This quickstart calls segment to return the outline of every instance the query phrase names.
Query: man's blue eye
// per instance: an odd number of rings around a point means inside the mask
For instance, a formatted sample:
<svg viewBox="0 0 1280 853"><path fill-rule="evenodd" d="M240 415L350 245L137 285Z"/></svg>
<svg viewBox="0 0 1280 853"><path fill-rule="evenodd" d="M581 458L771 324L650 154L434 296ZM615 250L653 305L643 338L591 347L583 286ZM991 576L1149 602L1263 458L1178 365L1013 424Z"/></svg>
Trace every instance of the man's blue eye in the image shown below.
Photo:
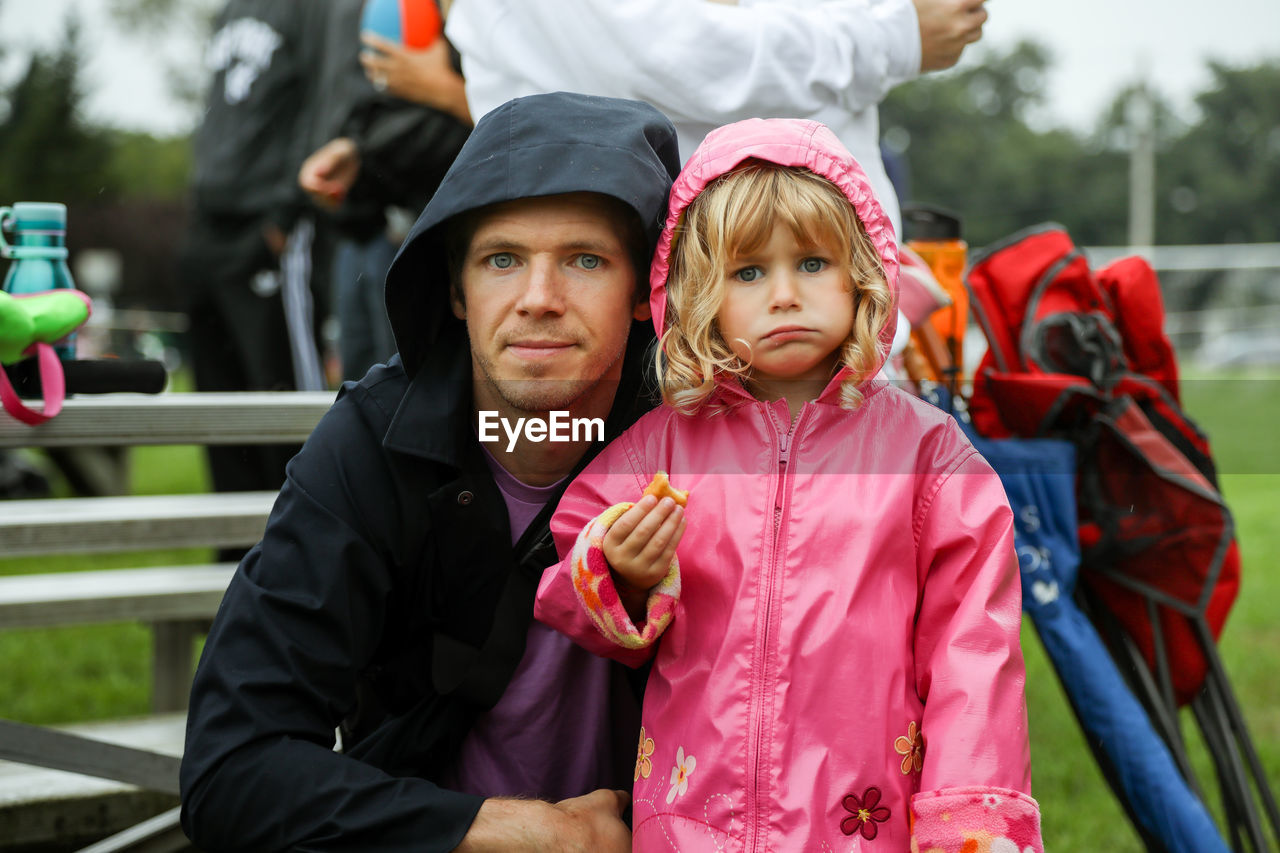
<svg viewBox="0 0 1280 853"><path fill-rule="evenodd" d="M747 282L752 282L758 279L762 273L758 267L747 267L737 272L735 275L740 281Z"/></svg>
<svg viewBox="0 0 1280 853"><path fill-rule="evenodd" d="M806 258L801 265L801 269L807 273L816 273L825 268L826 264L824 260L817 258Z"/></svg>
<svg viewBox="0 0 1280 853"><path fill-rule="evenodd" d="M502 269L509 269L514 263L514 257L508 253L500 253L490 257L490 262L495 268Z"/></svg>
<svg viewBox="0 0 1280 853"><path fill-rule="evenodd" d="M592 270L597 269L601 263L601 259L597 256L589 254L584 254L579 257L579 264L583 269Z"/></svg>

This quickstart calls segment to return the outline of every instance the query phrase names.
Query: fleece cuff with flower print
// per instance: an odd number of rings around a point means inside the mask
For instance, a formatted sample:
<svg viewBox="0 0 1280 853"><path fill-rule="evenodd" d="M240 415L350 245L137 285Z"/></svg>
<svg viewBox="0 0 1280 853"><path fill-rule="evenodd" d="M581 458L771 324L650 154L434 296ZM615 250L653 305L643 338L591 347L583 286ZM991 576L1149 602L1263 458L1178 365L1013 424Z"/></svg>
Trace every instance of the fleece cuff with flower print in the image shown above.
<svg viewBox="0 0 1280 853"><path fill-rule="evenodd" d="M591 621L606 638L625 648L638 649L650 646L669 625L680 595L680 579L678 562L674 557L665 578L649 592L646 604L646 619L642 629L634 625L620 599L603 551L603 540L610 526L633 504L625 501L611 507L587 525L578 537L570 556L573 588Z"/></svg>
<svg viewBox="0 0 1280 853"><path fill-rule="evenodd" d="M1038 803L1028 795L1008 789L982 786L948 788L916 794L911 800L911 853L1024 853L1043 853Z"/></svg>

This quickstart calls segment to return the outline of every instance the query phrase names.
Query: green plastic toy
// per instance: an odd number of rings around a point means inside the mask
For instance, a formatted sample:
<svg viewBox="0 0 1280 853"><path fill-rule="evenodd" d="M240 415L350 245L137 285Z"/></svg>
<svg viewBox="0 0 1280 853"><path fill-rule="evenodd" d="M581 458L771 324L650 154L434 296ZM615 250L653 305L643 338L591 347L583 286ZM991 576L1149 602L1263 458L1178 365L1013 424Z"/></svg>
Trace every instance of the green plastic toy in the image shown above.
<svg viewBox="0 0 1280 853"><path fill-rule="evenodd" d="M25 423L34 425L49 419L60 411L65 394L65 385L60 361L53 345L70 335L89 318L92 303L85 293L71 289L60 289L33 294L15 295L0 291L0 364L9 365L34 355L38 360L44 403L43 411L34 411L21 402L4 371L0 368L0 401L10 414Z"/></svg>

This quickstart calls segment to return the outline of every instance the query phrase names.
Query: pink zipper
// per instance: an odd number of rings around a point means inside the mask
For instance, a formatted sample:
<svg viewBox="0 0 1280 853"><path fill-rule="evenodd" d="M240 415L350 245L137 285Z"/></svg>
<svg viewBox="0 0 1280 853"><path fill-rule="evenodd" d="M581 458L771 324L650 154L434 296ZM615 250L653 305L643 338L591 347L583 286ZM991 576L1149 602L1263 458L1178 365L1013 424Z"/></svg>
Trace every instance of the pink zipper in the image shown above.
<svg viewBox="0 0 1280 853"><path fill-rule="evenodd" d="M785 431L780 430L771 404L765 403L770 422L774 426L779 439L777 461L778 479L774 497L774 519L772 544L764 578L765 601L752 666L752 691L748 748L747 809L747 824L751 829L747 851L754 851L767 847L766 825L761 816L759 786L761 771L762 729L765 716L762 708L769 678L765 671L769 657L774 605L773 599L777 566L779 561L781 523L786 490L787 471L792 439L805 415L807 404Z"/></svg>

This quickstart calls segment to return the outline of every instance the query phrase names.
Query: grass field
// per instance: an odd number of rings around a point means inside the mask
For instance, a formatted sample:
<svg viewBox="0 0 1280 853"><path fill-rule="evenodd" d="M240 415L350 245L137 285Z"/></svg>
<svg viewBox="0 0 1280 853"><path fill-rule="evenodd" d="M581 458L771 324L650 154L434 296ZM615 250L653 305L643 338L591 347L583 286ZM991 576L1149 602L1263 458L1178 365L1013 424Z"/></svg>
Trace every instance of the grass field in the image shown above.
<svg viewBox="0 0 1280 853"><path fill-rule="evenodd" d="M145 715L150 711L151 675L151 636L148 628L135 622L107 625L0 631L0 718L47 724ZM209 487L201 449L193 447L146 447L130 450L134 494L170 494L203 492ZM205 548L84 556L78 555L0 559L0 575L97 569L126 568L212 562L213 552Z"/></svg>
<svg viewBox="0 0 1280 853"><path fill-rule="evenodd" d="M1280 786L1280 629L1275 607L1280 600L1280 445L1271 438L1280 415L1280 382L1274 380L1197 378L1184 382L1184 404L1213 440L1225 495L1235 515L1244 563L1241 592L1219 644L1237 694L1273 785ZM54 723L145 714L148 710L150 635L143 626L124 624L45 630L0 631L0 717L36 723ZM1058 853L1101 850L1117 853L1144 849L1097 769L1032 628L1026 626L1023 639L1027 661L1034 792L1042 806L1046 849ZM133 451L134 482L137 493L195 492L207 488L200 452L193 448L144 448ZM212 555L200 550L37 560L0 559L0 574L205 561ZM1211 783L1212 769L1189 714L1183 724L1201 780Z"/></svg>
<svg viewBox="0 0 1280 853"><path fill-rule="evenodd" d="M1280 504L1280 444L1273 437L1280 408L1280 379L1194 377L1183 382L1183 406L1211 437L1225 497L1234 514L1243 561L1241 590L1218 645L1272 787L1280 794L1280 678L1280 621L1275 613L1280 596L1280 528L1275 521ZM1034 794L1042 805L1045 850L1137 853L1145 849L1097 768L1033 628L1024 623L1023 646L1026 658ZM1209 790L1210 809L1221 820L1211 762L1189 712L1183 712L1183 729L1197 774Z"/></svg>

